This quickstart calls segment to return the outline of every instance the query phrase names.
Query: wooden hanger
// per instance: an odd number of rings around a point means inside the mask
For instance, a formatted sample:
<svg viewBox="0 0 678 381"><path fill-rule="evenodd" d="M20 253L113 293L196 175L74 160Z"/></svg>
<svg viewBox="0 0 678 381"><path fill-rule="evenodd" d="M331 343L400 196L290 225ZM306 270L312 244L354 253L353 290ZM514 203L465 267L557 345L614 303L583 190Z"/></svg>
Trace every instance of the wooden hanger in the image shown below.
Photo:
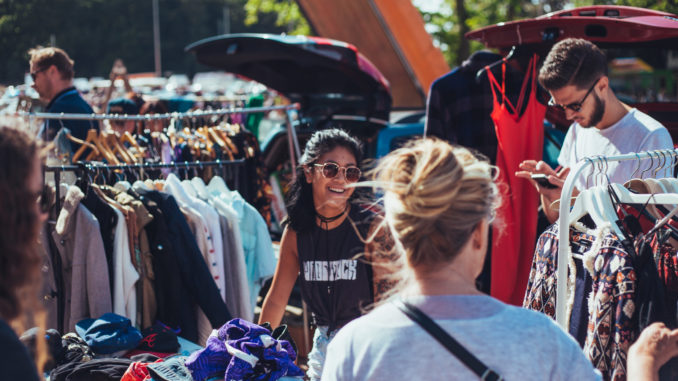
<svg viewBox="0 0 678 381"><path fill-rule="evenodd" d="M85 141L94 145L98 150L92 150L89 155L84 159L88 161L96 159L103 158L110 162L111 158L110 154L102 143L97 130L93 129L89 129ZM85 146L81 146L74 156L73 161L76 161L84 152L86 148Z"/></svg>
<svg viewBox="0 0 678 381"><path fill-rule="evenodd" d="M222 139L229 148L229 149L233 154L234 155L238 155L239 153L237 148L228 135L228 133L226 129L222 127L217 127L216 129L220 135Z"/></svg>
<svg viewBox="0 0 678 381"><path fill-rule="evenodd" d="M98 144L97 145L103 153L104 156L109 163L116 165L120 165L120 161L117 158L112 148L108 143L108 139L109 133L103 130L99 134Z"/></svg>
<svg viewBox="0 0 678 381"><path fill-rule="evenodd" d="M144 151L143 150L142 147L138 144L135 138L128 132L130 131L126 131L121 135L120 140L123 143L128 143L132 146L136 148L140 153Z"/></svg>
<svg viewBox="0 0 678 381"><path fill-rule="evenodd" d="M107 141L109 145L118 155L124 162L128 164L132 164L136 162L135 158L126 148L120 141L117 132L112 132L114 133L109 133L107 137Z"/></svg>
<svg viewBox="0 0 678 381"><path fill-rule="evenodd" d="M84 154L87 148L89 148L93 154L98 156L101 154L95 145L88 141L84 141L80 139L74 137L70 134L67 134L67 138L72 141L81 145L78 149L73 155L71 159L72 162L77 162L80 157ZM89 136L89 131L94 131L96 134L96 130L88 130L88 138Z"/></svg>
<svg viewBox="0 0 678 381"><path fill-rule="evenodd" d="M210 128L209 127L210 136L213 136L213 139L218 139L218 143L222 149L231 161L234 160L234 156L233 151L231 147L235 147L230 138L226 135L224 131L215 126Z"/></svg>

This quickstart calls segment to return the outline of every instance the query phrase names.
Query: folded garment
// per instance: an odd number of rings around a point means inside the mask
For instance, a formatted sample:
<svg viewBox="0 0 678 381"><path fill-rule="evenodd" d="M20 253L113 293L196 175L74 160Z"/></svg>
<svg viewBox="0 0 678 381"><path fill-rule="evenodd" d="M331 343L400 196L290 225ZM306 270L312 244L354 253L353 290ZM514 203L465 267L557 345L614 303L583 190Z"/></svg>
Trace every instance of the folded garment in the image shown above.
<svg viewBox="0 0 678 381"><path fill-rule="evenodd" d="M175 332L165 325L161 323L157 323L141 331L143 337L136 349L148 351L167 353L176 353L179 349L180 346Z"/></svg>
<svg viewBox="0 0 678 381"><path fill-rule="evenodd" d="M90 347L96 354L109 354L134 348L138 345L142 338L141 332L133 326L128 318L112 313L107 313L96 319L85 319L76 323L76 332Z"/></svg>

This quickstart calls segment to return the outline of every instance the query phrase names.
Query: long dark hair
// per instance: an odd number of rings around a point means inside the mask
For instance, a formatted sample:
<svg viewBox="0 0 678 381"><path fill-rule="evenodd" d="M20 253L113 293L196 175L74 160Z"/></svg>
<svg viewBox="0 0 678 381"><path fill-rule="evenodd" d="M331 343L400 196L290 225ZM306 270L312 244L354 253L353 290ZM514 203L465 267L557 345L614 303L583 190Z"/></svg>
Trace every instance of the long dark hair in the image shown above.
<svg viewBox="0 0 678 381"><path fill-rule="evenodd" d="M39 148L36 142L23 132L12 128L0 127L0 209L1 213L0 224L0 317L12 321L22 313L22 303L17 291L39 279L41 261L35 246L40 227L39 216L36 211L34 193L28 189L28 174L33 173L34 161L38 159Z"/></svg>
<svg viewBox="0 0 678 381"><path fill-rule="evenodd" d="M287 203L288 217L283 223L285 227L288 223L297 233L312 228L315 221L315 207L313 202L312 189L312 184L305 182L304 170L304 166L313 166L321 156L333 150L337 147L343 147L350 151L354 156L359 166L362 159L362 144L356 139L343 130L334 128L316 131L307 142L305 149L296 169L296 178L291 184ZM352 200L357 196L355 191L350 199Z"/></svg>
<svg viewBox="0 0 678 381"><path fill-rule="evenodd" d="M37 242L41 226L39 213L36 206L35 190L29 189L28 178L33 173L35 161L42 158L43 150L39 143L24 132L10 127L0 126L0 318L6 320L19 333L26 329L30 318L33 324L44 330L45 322L45 312L38 300L37 294L42 284L41 277L41 270L42 259L37 247ZM37 335L36 362L38 372L42 372L47 356L44 335Z"/></svg>

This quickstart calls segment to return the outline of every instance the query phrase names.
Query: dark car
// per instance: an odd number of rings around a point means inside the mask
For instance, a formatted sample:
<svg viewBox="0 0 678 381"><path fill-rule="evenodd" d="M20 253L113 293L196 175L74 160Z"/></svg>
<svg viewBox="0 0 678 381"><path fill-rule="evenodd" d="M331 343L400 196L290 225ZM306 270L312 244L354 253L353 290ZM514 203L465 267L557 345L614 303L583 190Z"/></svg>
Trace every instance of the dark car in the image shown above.
<svg viewBox="0 0 678 381"><path fill-rule="evenodd" d="M314 37L261 34L231 34L204 39L188 46L186 50L194 53L199 63L249 78L275 90L289 99L300 104L299 117L294 123L297 134L302 145L312 132L330 124L344 129L366 142L367 156L374 156L377 133L387 125L391 108L391 98L388 81L370 61L357 51L353 45L334 40ZM287 139L284 126L280 126L261 146L266 167L271 171L289 159Z"/></svg>

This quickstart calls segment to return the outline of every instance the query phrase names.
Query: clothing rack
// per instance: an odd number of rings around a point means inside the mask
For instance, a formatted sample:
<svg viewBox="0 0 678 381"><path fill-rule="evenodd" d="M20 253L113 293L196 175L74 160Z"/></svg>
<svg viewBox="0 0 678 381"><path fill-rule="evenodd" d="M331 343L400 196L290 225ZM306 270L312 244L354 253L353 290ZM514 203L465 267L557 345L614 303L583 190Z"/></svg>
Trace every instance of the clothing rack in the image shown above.
<svg viewBox="0 0 678 381"><path fill-rule="evenodd" d="M152 163L119 165L106 165L89 162L78 165L44 166L44 172L53 172L55 176L56 210L60 211L60 181L62 172L75 172L81 175L86 175L99 170L108 170L125 169L132 170L155 169L169 168L184 169L192 168L219 167L222 169L222 177L227 178L227 169L235 169L239 172L245 164L245 159L239 159L230 161L221 161L221 160L202 162L198 161L192 162ZM237 190L240 185L239 177L236 173L233 187Z"/></svg>
<svg viewBox="0 0 678 381"><path fill-rule="evenodd" d="M202 110L187 112L176 112L160 114L133 115L121 114L87 114L65 113L18 113L19 116L27 117L30 119L37 118L55 120L103 120L144 121L174 119L185 119L221 115L258 113L279 110L285 111L289 152L292 168L296 168L296 164L301 154L297 134L292 122L294 118L294 110L299 110L301 107L299 103L295 103L290 105L248 108L225 108L214 110ZM293 170L293 175L297 172Z"/></svg>
<svg viewBox="0 0 678 381"><path fill-rule="evenodd" d="M567 177L562 190L559 208L559 230L558 235L559 241L557 265L556 315L556 321L563 329L568 330L566 313L567 299L567 288L569 253L569 235L568 220L570 209L570 201L574 188L576 179L590 166L598 164L602 170L608 162L618 162L623 161L638 160L640 165L640 160L644 159L665 158L669 157L675 159L678 155L678 149L671 150L658 150L612 156L599 156L584 158L576 164ZM654 162L646 170L653 168Z"/></svg>

